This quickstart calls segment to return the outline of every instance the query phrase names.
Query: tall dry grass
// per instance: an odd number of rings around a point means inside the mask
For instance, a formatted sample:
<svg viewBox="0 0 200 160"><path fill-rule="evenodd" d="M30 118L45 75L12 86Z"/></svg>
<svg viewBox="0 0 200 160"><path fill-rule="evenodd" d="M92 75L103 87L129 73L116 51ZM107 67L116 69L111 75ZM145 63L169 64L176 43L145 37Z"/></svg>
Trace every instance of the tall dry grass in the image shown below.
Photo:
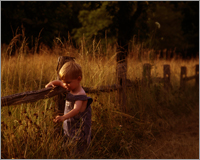
<svg viewBox="0 0 200 160"><path fill-rule="evenodd" d="M136 87L131 87L127 89L127 97L128 113L121 112L117 103L117 92L87 94L95 100L92 104L92 141L90 146L82 158L102 158L130 158L134 159L144 157L145 152L149 154L150 150L147 144L156 142L156 137L177 125L173 118L180 119L183 115L188 116L199 102L198 88L194 86L194 81L188 82L187 86L184 92L180 92L179 88L180 66L185 65L188 69L188 76L194 75L195 65L199 63L198 59L193 59L188 61L171 59L171 61L163 60L154 60L146 58L138 60L134 57L128 57L127 79L133 80L142 78L142 70L143 64L149 62L152 66L152 76L163 77L163 64L169 64L171 68L171 82L174 88L169 91L164 90L162 84L151 85L150 88L145 87L140 84ZM89 50L86 46L86 42L82 41L80 48L76 49L67 42L62 42L57 38L53 50L44 45L38 46L40 53L30 54L28 50L24 50L27 44L21 45L14 56L9 56L6 48L2 48L1 62L1 96L9 95L22 92L41 89L50 81L56 78L56 73L57 61L59 56L74 56L83 69L83 78L82 85L86 87L97 87L101 85L113 84L116 83L116 47L107 46L106 51L106 56L103 56L103 52L99 43L93 43ZM43 159L58 158L80 158L72 154L71 149L75 145L69 144L64 150L62 147L62 136L57 135L54 131L55 124L52 122L55 103L52 98L32 103L3 107L1 110L1 158L39 158ZM174 152L182 152L180 151L174 150ZM164 159L169 157L160 157Z"/></svg>

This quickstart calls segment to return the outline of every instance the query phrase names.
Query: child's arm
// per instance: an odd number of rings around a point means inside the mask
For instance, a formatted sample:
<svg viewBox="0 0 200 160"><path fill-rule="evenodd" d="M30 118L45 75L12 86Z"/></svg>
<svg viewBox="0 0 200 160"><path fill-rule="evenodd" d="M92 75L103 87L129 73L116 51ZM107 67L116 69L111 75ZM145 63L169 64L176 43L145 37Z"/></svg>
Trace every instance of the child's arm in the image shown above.
<svg viewBox="0 0 200 160"><path fill-rule="evenodd" d="M52 121L57 122L63 122L65 120L75 116L80 112L83 102L84 101L76 101L74 105L74 109L73 109L69 112L66 114L62 116L56 116L56 118Z"/></svg>
<svg viewBox="0 0 200 160"><path fill-rule="evenodd" d="M50 87L60 86L64 88L66 88L66 86L62 81L58 80L56 80L49 82L45 87L45 88Z"/></svg>

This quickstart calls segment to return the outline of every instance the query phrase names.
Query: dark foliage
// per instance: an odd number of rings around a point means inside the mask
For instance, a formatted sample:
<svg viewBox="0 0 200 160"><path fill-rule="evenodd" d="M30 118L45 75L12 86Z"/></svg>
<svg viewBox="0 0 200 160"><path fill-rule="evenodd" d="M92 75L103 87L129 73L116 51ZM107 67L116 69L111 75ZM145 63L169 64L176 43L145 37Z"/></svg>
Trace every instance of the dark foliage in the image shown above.
<svg viewBox="0 0 200 160"><path fill-rule="evenodd" d="M52 47L54 38L58 37L62 40L66 40L71 37L70 41L77 43L84 33L86 39L88 40L96 38L98 40L105 39L105 32L106 34L107 42L112 43L118 42L119 45L126 47L128 42L135 36L137 43L146 42L148 47L158 49L172 49L176 48L177 51L183 52L187 56L194 56L198 54L199 50L199 2L197 1L155 2L135 1L101 1L51 1L1 1L1 42L8 44L16 34L21 33L22 25L25 30L25 34L28 39L28 43L30 48L34 46L35 42L40 34L40 42ZM161 26L160 29L156 29L155 22L159 22Z"/></svg>

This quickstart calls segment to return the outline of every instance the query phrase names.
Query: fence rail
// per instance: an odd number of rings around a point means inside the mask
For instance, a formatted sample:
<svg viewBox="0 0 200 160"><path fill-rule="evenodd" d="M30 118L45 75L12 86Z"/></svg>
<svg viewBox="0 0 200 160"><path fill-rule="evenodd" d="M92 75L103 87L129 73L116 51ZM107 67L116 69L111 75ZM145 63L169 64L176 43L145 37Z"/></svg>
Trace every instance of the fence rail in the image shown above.
<svg viewBox="0 0 200 160"><path fill-rule="evenodd" d="M22 103L26 103L33 102L37 101L41 99L44 99L52 97L61 93L64 93L65 89L61 87L53 87L55 88L50 87L48 88L44 88L40 90L34 91L25 92L11 95L3 97L1 97L1 107L5 106L21 104Z"/></svg>
<svg viewBox="0 0 200 160"><path fill-rule="evenodd" d="M53 97L59 94L66 93L67 93L66 89L63 88L59 86L55 86L57 87L51 87L40 89L42 90L31 91L20 93L15 94L2 97L1 98L1 107L13 105L17 105L22 103L26 103L35 102L42 99L45 99ZM94 89L87 87L83 87L86 93L92 93L103 92L107 92L117 90L121 88L121 86L115 85L109 85L107 86L100 86L99 88L95 89Z"/></svg>
<svg viewBox="0 0 200 160"><path fill-rule="evenodd" d="M151 65L149 63L145 63L143 66L143 79L149 87L151 83L155 82L164 83L164 86L165 88L172 87L170 80L171 78L170 65L164 65L163 68L163 78L161 77L151 77ZM190 80L195 79L195 85L199 86L199 67L198 63L195 67L195 75L188 77L187 76L187 68L184 66L181 67L180 82L180 88L184 88L186 84L186 82Z"/></svg>

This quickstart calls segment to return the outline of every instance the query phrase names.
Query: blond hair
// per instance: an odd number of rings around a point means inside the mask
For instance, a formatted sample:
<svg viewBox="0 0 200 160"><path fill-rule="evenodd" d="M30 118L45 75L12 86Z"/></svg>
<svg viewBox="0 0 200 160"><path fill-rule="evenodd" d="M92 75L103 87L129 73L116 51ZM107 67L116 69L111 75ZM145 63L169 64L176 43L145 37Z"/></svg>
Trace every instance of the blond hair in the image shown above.
<svg viewBox="0 0 200 160"><path fill-rule="evenodd" d="M67 78L76 79L80 76L82 77L82 71L81 66L73 61L68 61L70 62L66 62L62 67L59 72L59 76L61 80L63 80Z"/></svg>

